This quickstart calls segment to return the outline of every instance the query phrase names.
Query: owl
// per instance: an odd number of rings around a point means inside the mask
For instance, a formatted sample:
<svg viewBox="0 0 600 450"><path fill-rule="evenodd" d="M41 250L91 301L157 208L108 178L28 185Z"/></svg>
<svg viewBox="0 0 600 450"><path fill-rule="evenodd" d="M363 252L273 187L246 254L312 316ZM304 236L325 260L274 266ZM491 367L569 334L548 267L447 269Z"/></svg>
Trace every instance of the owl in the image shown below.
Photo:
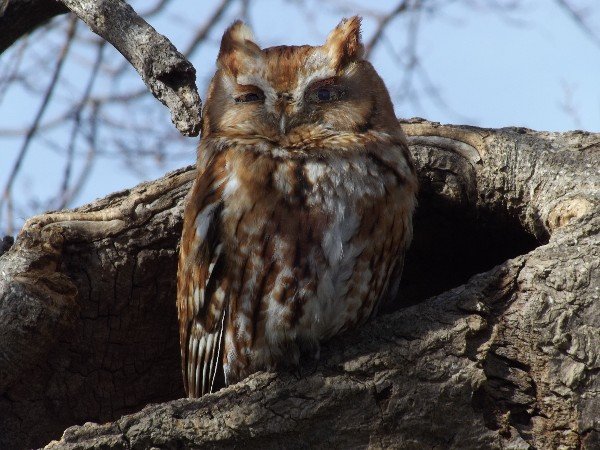
<svg viewBox="0 0 600 450"><path fill-rule="evenodd" d="M177 301L184 385L189 397L198 397L239 381L255 371L297 367L301 357L318 358L320 343L364 323L375 314L380 304L396 298L405 252L412 238L412 219L417 188L415 169L386 87L371 64L363 59L359 16L341 21L321 46L279 46L261 49L247 26L238 20L224 33L217 60L217 70L210 84L203 112L202 137L198 150L197 175L186 203L180 252Z"/></svg>

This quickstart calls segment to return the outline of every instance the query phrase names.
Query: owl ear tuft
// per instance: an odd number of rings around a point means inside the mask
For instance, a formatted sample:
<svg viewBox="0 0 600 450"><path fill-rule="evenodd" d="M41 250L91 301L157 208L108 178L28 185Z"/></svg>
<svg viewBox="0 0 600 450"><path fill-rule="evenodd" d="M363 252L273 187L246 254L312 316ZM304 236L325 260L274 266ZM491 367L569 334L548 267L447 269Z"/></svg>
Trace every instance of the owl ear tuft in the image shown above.
<svg viewBox="0 0 600 450"><path fill-rule="evenodd" d="M333 31L329 35L324 46L327 50L331 58L336 69L341 69L351 62L359 60L363 57L364 51L364 47L361 40L361 32L360 27L362 18L359 16L354 16L348 19L343 19Z"/></svg>
<svg viewBox="0 0 600 450"><path fill-rule="evenodd" d="M261 53L261 49L256 43L251 29L245 24L241 20L237 20L226 30L222 37L220 50L217 60L217 64L220 68L228 70L236 76L246 62L260 58Z"/></svg>

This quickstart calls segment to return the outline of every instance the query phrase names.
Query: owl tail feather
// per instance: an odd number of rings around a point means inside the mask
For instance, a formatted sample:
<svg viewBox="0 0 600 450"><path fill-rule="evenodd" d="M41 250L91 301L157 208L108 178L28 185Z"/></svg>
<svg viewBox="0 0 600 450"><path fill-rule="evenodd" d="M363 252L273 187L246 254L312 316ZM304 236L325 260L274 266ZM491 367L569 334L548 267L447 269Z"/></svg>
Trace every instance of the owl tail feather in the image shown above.
<svg viewBox="0 0 600 450"><path fill-rule="evenodd" d="M210 333L204 331L202 326L198 323L192 333L192 337L189 341L187 373L187 391L188 397L193 398L201 397L203 395L216 391L225 386L222 362L222 355L224 328L224 322L226 315L224 311L219 326Z"/></svg>

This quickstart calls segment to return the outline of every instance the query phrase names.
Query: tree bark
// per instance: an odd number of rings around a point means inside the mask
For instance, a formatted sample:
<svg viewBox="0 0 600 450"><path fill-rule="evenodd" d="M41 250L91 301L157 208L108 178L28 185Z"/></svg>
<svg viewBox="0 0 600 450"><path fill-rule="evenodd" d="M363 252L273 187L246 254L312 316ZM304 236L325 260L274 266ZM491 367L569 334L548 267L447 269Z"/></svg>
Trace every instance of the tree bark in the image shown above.
<svg viewBox="0 0 600 450"><path fill-rule="evenodd" d="M417 119L404 123L419 170L421 186L413 246L409 252L397 310L328 343L317 368L298 377L288 373L258 373L240 383L197 400L177 399L182 396L175 300L177 244L181 227L182 203L195 174L186 168L70 212L43 215L29 220L12 246L0 260L0 448L37 447L64 434L47 448L106 449L215 447L274 448L338 447L451 448L598 448L600 444L600 214L600 133L549 133L513 128L494 130L460 126L445 126Z"/></svg>

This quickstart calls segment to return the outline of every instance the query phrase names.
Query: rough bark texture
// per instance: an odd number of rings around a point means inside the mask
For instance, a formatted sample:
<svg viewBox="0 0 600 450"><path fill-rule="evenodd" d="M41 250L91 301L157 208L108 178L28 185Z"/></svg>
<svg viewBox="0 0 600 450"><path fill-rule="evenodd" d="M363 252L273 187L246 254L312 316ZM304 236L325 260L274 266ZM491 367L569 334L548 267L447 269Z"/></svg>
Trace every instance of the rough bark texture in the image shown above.
<svg viewBox="0 0 600 450"><path fill-rule="evenodd" d="M173 45L166 37L160 34L135 12L131 6L122 0L11 0L4 14L0 16L0 54L20 37L35 29L54 16L70 11L87 24L90 29L115 47L134 67L152 94L170 110L173 123L182 134L195 137L199 134L201 118L201 103L196 84L196 71L192 65Z"/></svg>
<svg viewBox="0 0 600 450"><path fill-rule="evenodd" d="M599 448L600 444L600 214L600 135L579 132L545 133L513 128L496 130L449 126L414 120L405 125L419 169L421 188L413 248L408 256L399 306L406 306L328 344L317 369L298 378L288 374L256 374L238 384L198 400L172 400L182 396L174 300L177 242L181 225L182 202L195 173L187 168L71 212L42 215L29 221L10 250L0 257L0 436L0 448L36 447L58 437L66 426L92 421L106 424L88 423L70 428L47 448L97 449L233 447L264 448L348 447L445 448Z"/></svg>

